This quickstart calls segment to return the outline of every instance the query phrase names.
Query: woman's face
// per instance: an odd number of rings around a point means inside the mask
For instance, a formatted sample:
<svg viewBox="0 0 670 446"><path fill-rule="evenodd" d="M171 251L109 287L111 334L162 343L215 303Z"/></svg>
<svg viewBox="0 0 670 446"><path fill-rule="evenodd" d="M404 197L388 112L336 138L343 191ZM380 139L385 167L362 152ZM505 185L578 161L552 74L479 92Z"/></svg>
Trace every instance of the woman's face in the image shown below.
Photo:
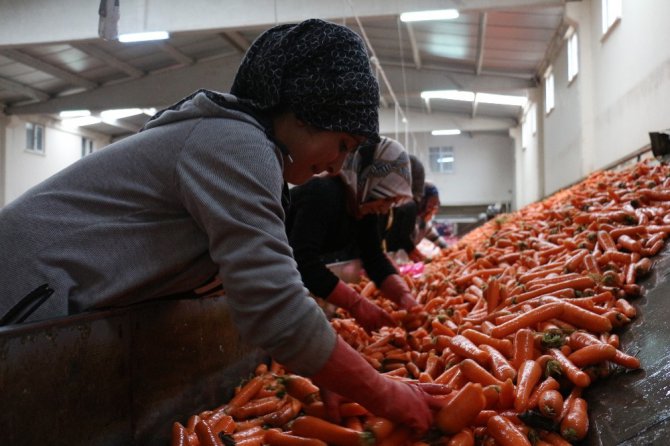
<svg viewBox="0 0 670 446"><path fill-rule="evenodd" d="M291 159L284 157L284 179L289 183L298 185L305 182L315 175L325 172L331 174L339 172L347 155L354 151L364 141L365 137L342 132L331 131L318 129L295 117L294 113L285 113L274 119L274 130L276 139L287 147Z"/></svg>

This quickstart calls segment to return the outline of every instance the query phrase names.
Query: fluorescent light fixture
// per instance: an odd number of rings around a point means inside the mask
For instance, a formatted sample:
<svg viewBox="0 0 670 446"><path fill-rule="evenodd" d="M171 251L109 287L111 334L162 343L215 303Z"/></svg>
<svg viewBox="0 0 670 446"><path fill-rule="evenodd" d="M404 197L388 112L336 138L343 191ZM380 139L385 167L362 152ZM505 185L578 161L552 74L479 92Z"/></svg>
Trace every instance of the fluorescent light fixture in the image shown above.
<svg viewBox="0 0 670 446"><path fill-rule="evenodd" d="M72 128L75 127L79 127L96 124L102 122L102 119L92 116L83 116L81 117L71 118L62 120L61 123L64 127L68 127Z"/></svg>
<svg viewBox="0 0 670 446"><path fill-rule="evenodd" d="M433 91L425 91L420 94L423 99L442 99L453 100L466 101L470 102L474 101L475 93L466 91L452 90L437 90Z"/></svg>
<svg viewBox="0 0 670 446"><path fill-rule="evenodd" d="M521 107L525 106L527 102L527 98L522 96L503 95L497 94L481 93L477 93L476 98L477 102L484 103L503 105L521 106Z"/></svg>
<svg viewBox="0 0 670 446"><path fill-rule="evenodd" d="M410 12L401 13L400 18L402 22L424 21L435 20L448 20L455 19L459 17L459 12L455 9L445 9L443 10L433 10Z"/></svg>
<svg viewBox="0 0 670 446"><path fill-rule="evenodd" d="M430 135L439 136L458 135L462 132L458 129L445 129L443 130L433 130Z"/></svg>
<svg viewBox="0 0 670 446"><path fill-rule="evenodd" d="M145 41L160 40L164 40L169 38L169 33L166 31L156 31L152 32L130 33L120 34L118 40L124 43Z"/></svg>
<svg viewBox="0 0 670 446"><path fill-rule="evenodd" d="M113 109L102 111L100 114L103 120L116 120L132 116L143 114L143 110L139 108L131 108L127 109Z"/></svg>
<svg viewBox="0 0 670 446"><path fill-rule="evenodd" d="M431 99L437 99L456 100L460 101L484 103L503 105L510 105L524 107L527 102L527 98L522 96L505 95L485 93L476 93L468 91L452 90L436 90L434 91L425 91L421 93L421 97L426 100Z"/></svg>
<svg viewBox="0 0 670 446"><path fill-rule="evenodd" d="M438 163L449 163L454 162L454 157L452 156L447 156L439 158L437 160Z"/></svg>
<svg viewBox="0 0 670 446"><path fill-rule="evenodd" d="M90 113L91 114L89 110L69 110L65 111L61 111L58 116L62 119L74 118L79 117L90 116Z"/></svg>

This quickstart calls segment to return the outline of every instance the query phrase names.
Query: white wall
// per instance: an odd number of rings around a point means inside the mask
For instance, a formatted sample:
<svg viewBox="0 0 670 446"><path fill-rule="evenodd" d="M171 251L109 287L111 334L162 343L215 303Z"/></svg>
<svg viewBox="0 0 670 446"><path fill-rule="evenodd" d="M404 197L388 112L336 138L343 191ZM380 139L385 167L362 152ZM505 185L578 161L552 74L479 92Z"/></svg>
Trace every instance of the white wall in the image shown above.
<svg viewBox="0 0 670 446"><path fill-rule="evenodd" d="M426 179L434 182L439 191L442 206L455 206L489 204L497 202L511 202L513 197L514 181L514 144L512 138L506 134L496 133L483 133L463 134L456 136L433 136L428 133L416 134L418 151L414 154L422 161L426 170ZM429 165L429 150L430 146L453 146L454 159L454 173L440 173L432 172Z"/></svg>
<svg viewBox="0 0 670 446"><path fill-rule="evenodd" d="M541 112L537 103L531 102L522 122L520 133L516 128L516 134L521 133L515 140L515 193L513 207L517 209L542 198L543 193L543 161L540 143L541 127L537 124L541 122Z"/></svg>
<svg viewBox="0 0 670 446"><path fill-rule="evenodd" d="M22 194L30 188L81 158L81 146L82 134L65 130L56 126L51 120L43 117L20 117L12 116L5 120L6 125L5 129L4 167L0 172L2 172L4 185L4 192L0 197L0 206L7 204ZM25 125L28 121L45 125L44 140L45 154L38 154L25 150L26 144L26 134ZM85 135L94 140L94 148L96 149L106 144L106 137Z"/></svg>
<svg viewBox="0 0 670 446"><path fill-rule="evenodd" d="M604 38L601 32L601 0L566 3L567 19L576 22L579 39L579 52L580 72L571 84L567 83L567 52L565 44L553 61L556 107L543 121L544 132L541 143L544 154L544 194L548 195L583 178L593 171L618 161L649 143L648 132L670 128L670 45L670 26L666 25L670 13L670 2L665 0L646 0L624 1L622 19Z"/></svg>

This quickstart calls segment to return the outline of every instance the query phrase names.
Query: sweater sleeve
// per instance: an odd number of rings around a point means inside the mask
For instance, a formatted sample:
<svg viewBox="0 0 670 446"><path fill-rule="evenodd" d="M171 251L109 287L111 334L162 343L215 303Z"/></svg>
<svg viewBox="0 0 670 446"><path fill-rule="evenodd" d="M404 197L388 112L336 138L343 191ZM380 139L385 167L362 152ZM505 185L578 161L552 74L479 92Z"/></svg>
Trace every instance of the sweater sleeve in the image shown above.
<svg viewBox="0 0 670 446"><path fill-rule="evenodd" d="M367 274L375 283L379 287L386 277L393 274L397 274L396 269L383 251L382 246L382 241L379 226L379 216L372 214L364 217L357 222L356 240L360 250L361 258L362 262Z"/></svg>
<svg viewBox="0 0 670 446"><path fill-rule="evenodd" d="M327 298L336 286L339 280L327 267L321 259L321 254L326 251L325 243L329 235L329 227L341 217L338 213L338 207L332 204L338 202L336 183L321 179L313 179L307 183L292 190L291 199L291 216L289 226L289 241L294 253L302 279L309 290L318 297Z"/></svg>
<svg viewBox="0 0 670 446"><path fill-rule="evenodd" d="M264 349L278 361L298 373L311 374L319 370L328 358L334 347L336 336L325 316L314 300L309 297L303 285L289 246L284 225L284 212L281 205L281 194L283 183L281 164L274 147L266 138L261 130L248 124L217 119L203 119L197 124L186 142L175 173L183 203L196 222L208 234L210 255L219 266L219 273L228 297L232 316L243 339Z"/></svg>

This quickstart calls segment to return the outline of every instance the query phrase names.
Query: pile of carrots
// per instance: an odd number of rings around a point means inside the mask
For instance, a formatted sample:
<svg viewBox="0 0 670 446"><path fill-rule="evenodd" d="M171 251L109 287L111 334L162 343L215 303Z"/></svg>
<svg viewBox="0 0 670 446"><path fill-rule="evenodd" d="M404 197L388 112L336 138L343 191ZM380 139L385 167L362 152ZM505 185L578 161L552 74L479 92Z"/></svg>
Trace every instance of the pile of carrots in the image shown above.
<svg viewBox="0 0 670 446"><path fill-rule="evenodd" d="M366 279L352 286L392 314L399 325L368 334L341 310L331 324L375 369L392 378L417 384L442 402L442 408L435 412L435 427L421 435L376 416L354 402L341 405L342 423L328 422L318 389L307 379L286 372L279 364L259 365L254 376L239 387L233 399L221 407L192 416L185 425L174 422L172 445L323 445L350 446L375 445L520 446L570 445L584 438L588 431L588 407L582 393L590 384L614 372L640 368L639 359L621 350L617 332L636 317L637 308L630 302L645 292L637 282L652 271L652 259L663 247L670 230L670 167L651 159L625 170L596 172L581 183L514 213L503 215L474 230L427 265L421 277L405 277L422 306L409 311L399 310Z"/></svg>

